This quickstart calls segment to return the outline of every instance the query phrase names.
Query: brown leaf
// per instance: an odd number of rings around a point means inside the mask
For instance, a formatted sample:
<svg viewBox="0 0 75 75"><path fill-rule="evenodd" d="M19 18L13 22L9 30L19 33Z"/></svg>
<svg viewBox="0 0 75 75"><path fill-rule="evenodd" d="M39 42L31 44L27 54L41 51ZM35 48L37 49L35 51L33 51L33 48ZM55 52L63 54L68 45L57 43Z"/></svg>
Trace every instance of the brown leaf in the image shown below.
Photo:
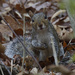
<svg viewBox="0 0 75 75"><path fill-rule="evenodd" d="M4 62L8 60L11 61L11 58L7 57L4 53L0 53L0 57Z"/></svg>
<svg viewBox="0 0 75 75"><path fill-rule="evenodd" d="M8 15L7 17L7 15L4 17L7 22L8 22L12 29L15 29L22 28L23 25L19 25L12 17Z"/></svg>
<svg viewBox="0 0 75 75"><path fill-rule="evenodd" d="M5 52L5 48L0 42L0 53L4 53Z"/></svg>
<svg viewBox="0 0 75 75"><path fill-rule="evenodd" d="M19 36L23 36L23 30L21 29L15 29L14 32ZM15 37L14 33L13 36L14 37Z"/></svg>
<svg viewBox="0 0 75 75"><path fill-rule="evenodd" d="M23 14L26 13L26 11L23 4L22 5L20 4L16 4L15 9L17 9L20 13L23 17Z"/></svg>
<svg viewBox="0 0 75 75"><path fill-rule="evenodd" d="M53 64L54 60L54 59L53 55L52 57L46 58L46 60L44 61L40 61L39 64L40 64L42 68L49 65Z"/></svg>
<svg viewBox="0 0 75 75"><path fill-rule="evenodd" d="M11 66L11 64L10 60L6 59L7 60L3 61L6 66Z"/></svg>
<svg viewBox="0 0 75 75"><path fill-rule="evenodd" d="M67 41L74 38L73 35L73 30L71 26L69 18L67 13L66 10L61 10L57 11L51 18L51 21L53 25L57 32L60 39L60 40L64 40Z"/></svg>
<svg viewBox="0 0 75 75"><path fill-rule="evenodd" d="M63 47L64 49L67 45L67 44L64 40L63 42Z"/></svg>
<svg viewBox="0 0 75 75"><path fill-rule="evenodd" d="M47 15L50 19L52 15L59 9L58 4L55 0L51 0L47 1L39 1L35 3L31 3L30 1L30 5L29 3L27 7L26 5L26 11L27 9L32 11L34 13L36 12L34 11L39 12L44 12L44 8L45 9L47 9L45 11L47 11ZM49 15L49 13L50 13L50 14Z"/></svg>
<svg viewBox="0 0 75 75"><path fill-rule="evenodd" d="M26 56L25 58L25 62L26 70L28 70L32 68L34 63L34 62L31 56Z"/></svg>
<svg viewBox="0 0 75 75"><path fill-rule="evenodd" d="M22 64L22 57L19 55L18 54L14 55L13 59L14 58L13 62L16 66L17 64L21 66Z"/></svg>
<svg viewBox="0 0 75 75"><path fill-rule="evenodd" d="M36 11L38 11L43 8L49 8L50 5L51 7L51 2L45 2L41 4L40 4L34 8L36 8Z"/></svg>
<svg viewBox="0 0 75 75"><path fill-rule="evenodd" d="M10 35L12 38L12 33L8 26L6 25L0 24L0 31L2 34L2 43L10 40L8 40L9 38Z"/></svg>
<svg viewBox="0 0 75 75"><path fill-rule="evenodd" d="M47 16L49 19L50 20L52 16L55 12L54 10L50 9L48 9L47 14Z"/></svg>
<svg viewBox="0 0 75 75"><path fill-rule="evenodd" d="M2 4L6 1L4 0L0 0L0 6L2 6Z"/></svg>
<svg viewBox="0 0 75 75"><path fill-rule="evenodd" d="M31 6L27 7L26 6L26 10L27 12L32 11L33 13L37 10L33 7Z"/></svg>
<svg viewBox="0 0 75 75"><path fill-rule="evenodd" d="M75 45L69 44L67 43L70 41L63 41L63 46L65 49L65 51L69 50L67 51L74 50L75 50ZM73 42L73 41L72 40L72 42Z"/></svg>
<svg viewBox="0 0 75 75"><path fill-rule="evenodd" d="M75 45L68 45L66 49L67 50L75 50Z"/></svg>

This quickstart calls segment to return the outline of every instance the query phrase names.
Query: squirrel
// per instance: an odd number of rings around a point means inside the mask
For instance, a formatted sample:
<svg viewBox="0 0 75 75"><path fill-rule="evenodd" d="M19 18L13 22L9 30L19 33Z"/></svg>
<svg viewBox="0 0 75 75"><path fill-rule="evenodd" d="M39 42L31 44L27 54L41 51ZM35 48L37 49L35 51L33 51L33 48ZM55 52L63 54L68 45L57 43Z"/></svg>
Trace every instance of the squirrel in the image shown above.
<svg viewBox="0 0 75 75"><path fill-rule="evenodd" d="M58 57L64 55L64 51L59 42L58 34L57 33L53 26L49 21L47 17L44 13L39 13L35 14L32 18L32 42L33 50L35 53L33 54L36 54L38 56L37 54L39 50L39 60L45 60L47 57L52 56L53 56L53 50L51 40L52 37L53 39L53 40L56 52Z"/></svg>
<svg viewBox="0 0 75 75"><path fill-rule="evenodd" d="M58 52L60 56L64 55L64 52L61 48L59 44L59 39L57 34L53 26L49 21L47 18L47 16L43 13L36 13L38 14L34 14L32 18L32 33L31 38L26 37L25 40L26 47L30 49L27 49L31 51L29 52L32 52L33 55L39 59L39 61L42 61L46 59L47 57L52 56L53 56L53 53L51 41L51 37L53 37L53 39L57 55L58 55ZM19 43L17 38L14 38L16 39L12 39L14 40L10 42L7 46L7 49L6 47L5 53L8 57L13 58L14 55L17 54L21 54L19 55L23 56L23 49L24 49L22 45ZM23 38L24 37L20 36L21 41L23 42ZM26 53L25 55L27 55Z"/></svg>

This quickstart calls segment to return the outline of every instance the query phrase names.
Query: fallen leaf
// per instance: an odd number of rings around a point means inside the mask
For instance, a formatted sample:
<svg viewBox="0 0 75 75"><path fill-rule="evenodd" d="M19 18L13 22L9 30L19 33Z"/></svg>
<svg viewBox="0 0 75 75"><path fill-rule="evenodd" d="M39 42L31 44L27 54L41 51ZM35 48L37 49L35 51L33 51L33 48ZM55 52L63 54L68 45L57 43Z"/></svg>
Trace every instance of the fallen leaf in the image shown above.
<svg viewBox="0 0 75 75"><path fill-rule="evenodd" d="M2 4L6 1L4 0L0 0L0 6L2 6Z"/></svg>
<svg viewBox="0 0 75 75"><path fill-rule="evenodd" d="M19 11L19 13L23 16L24 13L27 13L25 8L24 7L23 3L22 5L20 4L16 4L15 9Z"/></svg>
<svg viewBox="0 0 75 75"><path fill-rule="evenodd" d="M30 71L32 74L37 74L38 73L38 69L36 67L34 68Z"/></svg>
<svg viewBox="0 0 75 75"><path fill-rule="evenodd" d="M32 68L34 64L34 62L31 56L26 56L25 59L25 67L26 65L25 69L28 70Z"/></svg>
<svg viewBox="0 0 75 75"><path fill-rule="evenodd" d="M16 66L17 64L21 66L22 66L22 57L19 55L17 54L12 57L14 58L13 62Z"/></svg>
<svg viewBox="0 0 75 75"><path fill-rule="evenodd" d="M12 32L7 25L0 24L0 31L2 34L2 41L4 41L5 42L10 40L9 37L11 36L12 38Z"/></svg>
<svg viewBox="0 0 75 75"><path fill-rule="evenodd" d="M19 36L23 36L23 30L21 29L15 29L14 32ZM14 33L13 36L14 37L15 37Z"/></svg>
<svg viewBox="0 0 75 75"><path fill-rule="evenodd" d="M60 10L56 12L51 18L51 22L54 27L56 30L61 41L62 40L66 40L64 41L69 40L74 38L73 35L73 30L71 26L69 18L67 13L66 10Z"/></svg>
<svg viewBox="0 0 75 75"><path fill-rule="evenodd" d="M0 53L4 53L5 52L5 48L0 42Z"/></svg>
<svg viewBox="0 0 75 75"><path fill-rule="evenodd" d="M53 70L57 72L61 72L62 74L63 75L75 75L75 72L72 72L68 69L62 65L58 66L52 65L50 66L51 70Z"/></svg>
<svg viewBox="0 0 75 75"><path fill-rule="evenodd" d="M9 15L8 15L4 16L4 17L7 22L8 24L9 22L9 24L13 30L16 29L24 27L22 26L24 25L20 25Z"/></svg>
<svg viewBox="0 0 75 75"><path fill-rule="evenodd" d="M64 49L67 45L67 44L64 40L63 42L63 47Z"/></svg>

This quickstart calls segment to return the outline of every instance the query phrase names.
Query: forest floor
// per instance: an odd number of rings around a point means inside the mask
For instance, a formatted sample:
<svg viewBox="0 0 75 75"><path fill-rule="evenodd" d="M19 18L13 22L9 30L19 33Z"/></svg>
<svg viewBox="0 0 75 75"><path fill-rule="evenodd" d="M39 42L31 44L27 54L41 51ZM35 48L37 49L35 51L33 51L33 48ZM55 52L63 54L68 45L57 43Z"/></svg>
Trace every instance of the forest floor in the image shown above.
<svg viewBox="0 0 75 75"><path fill-rule="evenodd" d="M75 62L74 64L75 60L75 39L73 37L73 29L72 29L70 21L67 13L66 10L64 10L60 9L60 8L59 4L60 0L0 0L0 75L75 75ZM24 21L23 19L25 14L25 23L26 27L25 30L28 35L30 35L31 30L32 32L31 18L29 14L29 12L33 12L33 14L41 12L45 12L49 20L53 25L57 32L60 40L60 43L62 43L64 50L64 55L59 62L59 65L57 66L53 64L54 62L54 61L53 57L47 58L47 60L43 61L38 61L40 65L42 68L42 70L38 69L40 68L35 66L33 68L32 65L34 65L34 61L32 57L30 56L26 56L25 59L24 63L24 67L22 70L22 62L23 58L19 55L15 55L12 59L5 55L5 51L6 47L10 41L14 39L15 37L15 36L8 26L7 25L7 24L11 26L11 27L17 35L22 35L23 37L23 27ZM37 65L36 62L35 65Z"/></svg>

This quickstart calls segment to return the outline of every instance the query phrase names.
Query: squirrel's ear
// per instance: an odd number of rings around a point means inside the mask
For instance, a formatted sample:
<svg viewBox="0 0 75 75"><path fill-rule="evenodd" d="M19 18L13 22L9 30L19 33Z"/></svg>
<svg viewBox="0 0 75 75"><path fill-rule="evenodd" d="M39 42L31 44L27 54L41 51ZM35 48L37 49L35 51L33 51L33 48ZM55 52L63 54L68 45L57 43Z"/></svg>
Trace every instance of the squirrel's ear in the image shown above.
<svg viewBox="0 0 75 75"><path fill-rule="evenodd" d="M32 18L34 14L33 13L32 11L29 11L29 14L31 18Z"/></svg>
<svg viewBox="0 0 75 75"><path fill-rule="evenodd" d="M45 8L43 8L43 12L46 16L47 14L47 9Z"/></svg>

